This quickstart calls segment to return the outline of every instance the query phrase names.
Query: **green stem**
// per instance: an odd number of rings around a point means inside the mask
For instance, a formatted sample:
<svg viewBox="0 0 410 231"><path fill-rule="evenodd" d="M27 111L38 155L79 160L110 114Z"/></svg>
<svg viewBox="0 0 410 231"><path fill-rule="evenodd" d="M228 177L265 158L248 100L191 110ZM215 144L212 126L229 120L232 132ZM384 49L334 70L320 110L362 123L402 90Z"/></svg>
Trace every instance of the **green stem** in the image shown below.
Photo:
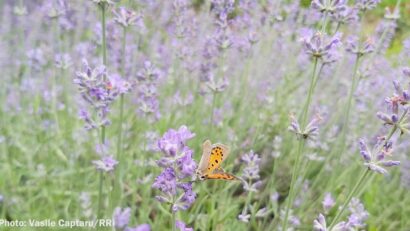
<svg viewBox="0 0 410 231"><path fill-rule="evenodd" d="M103 200L102 196L103 182L103 173L104 172L100 171L99 189L98 196L98 204L97 215L97 219L101 219L102 217L102 198Z"/></svg>
<svg viewBox="0 0 410 231"><path fill-rule="evenodd" d="M318 58L315 57L314 60L314 66L312 76L308 93L307 99L305 102L302 113L301 122L301 128L304 128L306 125L307 120L307 116L311 102L314 90L314 88L316 84L316 74L318 63Z"/></svg>
<svg viewBox="0 0 410 231"><path fill-rule="evenodd" d="M102 16L101 20L102 22L102 52L103 64L106 68L107 63L106 44L106 15L105 13L106 5L105 3L101 3L100 5ZM105 126L102 126L101 129L101 143L104 144L105 142ZM106 75L103 75L104 82L106 79Z"/></svg>
<svg viewBox="0 0 410 231"><path fill-rule="evenodd" d="M322 25L321 32L324 33L326 32L326 28L328 21L328 13L326 10L325 13Z"/></svg>
<svg viewBox="0 0 410 231"><path fill-rule="evenodd" d="M216 104L216 97L217 92L213 91L212 94L212 103L211 107L210 124L210 135L212 135L214 126L214 121L213 123L214 117L214 112Z"/></svg>
<svg viewBox="0 0 410 231"><path fill-rule="evenodd" d="M105 12L105 3L100 4L100 5L102 13L102 44L103 64L106 68L107 61L106 63L106 36L105 29L106 25ZM97 217L98 219L102 218L102 201L103 181L103 173L101 170L100 174L99 189L98 200L98 204ZM105 126L101 126L101 145L105 145ZM104 82L106 80L106 76L104 74L103 78Z"/></svg>
<svg viewBox="0 0 410 231"><path fill-rule="evenodd" d="M120 97L120 110L118 130L117 149L117 157L120 163L123 161L121 161L122 153L122 138L123 136L122 125L124 114L124 94L121 94ZM122 45L123 51L122 63L121 68L122 78L125 78L125 67L126 41L126 28L124 28L123 35Z"/></svg>
<svg viewBox="0 0 410 231"><path fill-rule="evenodd" d="M357 75L360 58L359 54L358 56L357 54L355 61L352 78L351 86L348 97L348 101L346 102L345 109L344 121L342 127L342 132L341 139L340 139L342 147L340 148L337 156L342 156L340 155L344 150L346 137L348 129L348 124L350 119L350 115L353 98L353 96L356 90L359 80L357 79Z"/></svg>
<svg viewBox="0 0 410 231"><path fill-rule="evenodd" d="M295 186L297 179L297 174L299 170L301 158L305 142L306 139L300 138L296 156L295 164L294 164L292 172L292 176L289 193L287 202L286 206L285 215L282 226L282 230L287 230L289 214L290 209L293 203L295 191ZM313 71L310 84L307 98L305 104L303 108L301 120L301 126L304 130L306 125L307 120L307 116L311 102L313 94L316 81L316 72L318 64L318 58L314 57L314 64Z"/></svg>
<svg viewBox="0 0 410 231"><path fill-rule="evenodd" d="M358 181L354 187L349 194L346 200L343 205L341 211L340 209L331 223L329 227L329 230L333 230L332 229L338 221L340 217L350 202L355 193L359 191L361 185L363 185L363 183L371 171L369 168L367 168ZM386 137L384 144L379 148L381 149L377 151L378 154L386 143L390 140L393 135L397 130L398 129L397 126L393 126L392 128ZM403 115L404 116L406 112L404 112Z"/></svg>
<svg viewBox="0 0 410 231"><path fill-rule="evenodd" d="M173 212L172 210L173 204L171 204L171 209L170 207L171 213L171 217L172 219L171 218L172 225L171 223L172 231L176 231L176 212Z"/></svg>
<svg viewBox="0 0 410 231"><path fill-rule="evenodd" d="M336 224L347 207L354 195L357 190L358 192L359 187L360 187L367 177L371 170L367 168L359 179L356 184L351 191L348 196L342 207L343 208L339 210L332 222L331 222L328 230L332 230L332 229Z"/></svg>
<svg viewBox="0 0 410 231"><path fill-rule="evenodd" d="M57 69L56 65L53 65L54 77L53 75L52 82L52 106L51 104L53 116L56 124L56 128L58 136L60 134L59 121L57 107L57 101L58 103L57 96ZM55 41L59 41L58 36L58 23L57 19L54 19L53 24L53 33ZM56 46L55 45L54 50L55 56L58 52L58 46Z"/></svg>

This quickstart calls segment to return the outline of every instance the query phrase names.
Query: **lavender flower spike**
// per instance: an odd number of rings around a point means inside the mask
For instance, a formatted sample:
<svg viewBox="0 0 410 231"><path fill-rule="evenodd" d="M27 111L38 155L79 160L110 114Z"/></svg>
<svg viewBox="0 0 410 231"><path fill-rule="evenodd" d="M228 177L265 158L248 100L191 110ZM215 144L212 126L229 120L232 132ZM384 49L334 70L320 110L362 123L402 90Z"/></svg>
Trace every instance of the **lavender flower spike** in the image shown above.
<svg viewBox="0 0 410 231"><path fill-rule="evenodd" d="M304 44L305 52L313 57L320 58L332 52L341 44L340 39L340 34L337 34L332 37L329 37L324 34L320 32L317 32L309 36L304 37L302 40Z"/></svg>
<svg viewBox="0 0 410 231"><path fill-rule="evenodd" d="M124 229L128 224L130 219L131 213L131 208L120 209L122 208L117 207L114 211L113 217L114 223L115 228L120 229Z"/></svg>
<svg viewBox="0 0 410 231"><path fill-rule="evenodd" d="M120 8L116 11L112 11L115 16L114 18L115 22L123 27L128 27L132 25L135 25L137 22L138 21L142 19L140 15L133 11L127 9L123 7L118 7Z"/></svg>
<svg viewBox="0 0 410 231"><path fill-rule="evenodd" d="M400 163L399 161L387 160L385 158L392 155L392 143L388 141L385 145L384 143L384 139L378 141L378 142L375 146L374 150L380 150L376 153L372 153L369 148L368 148L364 139L360 139L359 141L359 145L360 153L365 162L364 165L368 167L371 170L381 174L387 174L387 170L383 167L390 167L399 165Z"/></svg>
<svg viewBox="0 0 410 231"><path fill-rule="evenodd" d="M338 11L344 11L346 8L346 1L344 0L313 0L311 3L311 7L320 11L321 12L327 12L332 14Z"/></svg>
<svg viewBox="0 0 410 231"><path fill-rule="evenodd" d="M158 149L163 152L163 157L157 161L158 166L164 168L162 172L155 180L152 187L160 190L161 194L155 197L161 202L170 203L172 204L172 212L176 212L179 210L185 210L189 208L195 200L196 195L192 190L192 183L186 183L188 180L193 178L195 174L196 164L192 157L193 153L186 144L187 141L195 136L186 126L181 126L178 130L170 129L158 141ZM179 198L176 201L175 198Z"/></svg>
<svg viewBox="0 0 410 231"><path fill-rule="evenodd" d="M309 139L313 140L317 137L319 128L318 125L322 120L322 118L320 115L316 114L303 131L302 131L298 122L293 114L291 114L290 117L291 121L291 125L288 128L288 130L296 134L299 139L301 138L304 139Z"/></svg>
<svg viewBox="0 0 410 231"><path fill-rule="evenodd" d="M106 172L112 172L115 168L115 166L119 163L111 156L106 156L101 159L102 160L96 160L91 162L95 165L95 166L97 170L103 171Z"/></svg>

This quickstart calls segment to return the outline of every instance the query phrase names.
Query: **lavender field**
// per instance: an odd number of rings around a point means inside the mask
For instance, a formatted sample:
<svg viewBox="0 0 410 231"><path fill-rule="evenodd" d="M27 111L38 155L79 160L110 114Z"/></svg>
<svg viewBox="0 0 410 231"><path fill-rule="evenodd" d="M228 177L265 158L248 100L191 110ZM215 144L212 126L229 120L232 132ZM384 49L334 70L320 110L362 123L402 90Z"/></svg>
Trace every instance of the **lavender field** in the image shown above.
<svg viewBox="0 0 410 231"><path fill-rule="evenodd" d="M115 0L2 0L0 4L0 67L2 83L0 96L0 230L17 230L208 231L274 231L301 230L330 231L410 231L410 0Z"/></svg>

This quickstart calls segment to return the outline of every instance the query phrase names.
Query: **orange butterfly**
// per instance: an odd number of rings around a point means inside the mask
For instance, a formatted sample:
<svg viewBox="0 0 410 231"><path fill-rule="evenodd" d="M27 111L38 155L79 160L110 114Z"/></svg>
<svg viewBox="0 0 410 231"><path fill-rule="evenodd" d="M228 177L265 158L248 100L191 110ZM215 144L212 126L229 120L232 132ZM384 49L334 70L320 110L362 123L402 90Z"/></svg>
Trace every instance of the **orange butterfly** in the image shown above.
<svg viewBox="0 0 410 231"><path fill-rule="evenodd" d="M230 152L230 148L226 145L218 143L212 144L210 140L206 140L202 145L203 149L203 153L197 169L196 171L197 177L199 180L213 179L234 180L238 178L231 174L225 172L220 166L223 161L227 158Z"/></svg>

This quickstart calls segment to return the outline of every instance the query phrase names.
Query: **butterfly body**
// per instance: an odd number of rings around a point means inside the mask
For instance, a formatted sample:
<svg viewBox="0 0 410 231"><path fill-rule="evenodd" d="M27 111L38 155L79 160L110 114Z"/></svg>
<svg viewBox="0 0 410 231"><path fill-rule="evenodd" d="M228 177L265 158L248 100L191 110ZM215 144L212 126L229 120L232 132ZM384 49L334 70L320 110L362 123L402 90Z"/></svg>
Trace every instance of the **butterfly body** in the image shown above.
<svg viewBox="0 0 410 231"><path fill-rule="evenodd" d="M203 149L203 153L199 164L196 172L197 178L201 180L214 179L233 180L237 178L231 174L225 172L220 166L223 161L228 157L230 152L230 148L226 145L218 143L212 144L208 139L202 145Z"/></svg>

